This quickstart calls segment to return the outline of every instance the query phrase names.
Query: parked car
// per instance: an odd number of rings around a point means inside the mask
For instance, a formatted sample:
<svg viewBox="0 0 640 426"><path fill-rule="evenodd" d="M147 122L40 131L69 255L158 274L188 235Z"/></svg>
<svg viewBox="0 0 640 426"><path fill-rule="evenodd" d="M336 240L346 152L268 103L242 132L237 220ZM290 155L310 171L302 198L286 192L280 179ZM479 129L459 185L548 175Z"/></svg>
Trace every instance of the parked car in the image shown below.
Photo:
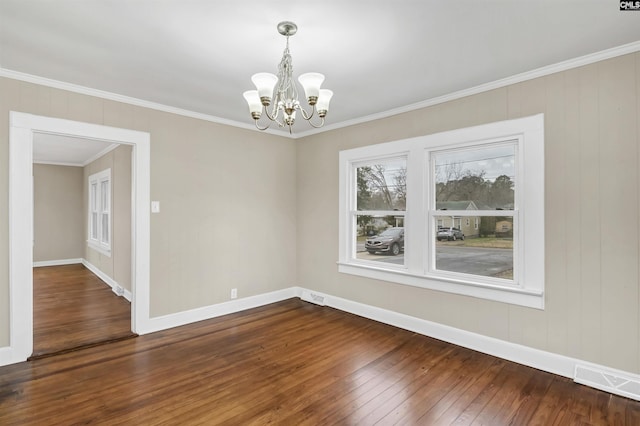
<svg viewBox="0 0 640 426"><path fill-rule="evenodd" d="M404 227L393 227L387 229L381 233L379 235L367 238L365 244L365 248L369 253L373 254L377 252L390 253L394 255L397 255L404 250Z"/></svg>
<svg viewBox="0 0 640 426"><path fill-rule="evenodd" d="M458 239L464 240L465 236L461 230L457 228L448 228L442 227L438 229L436 237L438 241L446 240L450 241L454 241Z"/></svg>

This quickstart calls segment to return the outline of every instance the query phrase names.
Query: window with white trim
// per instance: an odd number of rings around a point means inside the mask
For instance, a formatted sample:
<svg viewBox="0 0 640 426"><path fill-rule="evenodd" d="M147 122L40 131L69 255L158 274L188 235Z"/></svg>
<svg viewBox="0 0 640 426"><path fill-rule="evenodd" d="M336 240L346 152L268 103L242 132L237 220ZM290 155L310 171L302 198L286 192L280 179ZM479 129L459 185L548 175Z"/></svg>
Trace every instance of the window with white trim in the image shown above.
<svg viewBox="0 0 640 426"><path fill-rule="evenodd" d="M542 309L544 305L544 126L543 115L528 117L359 148L340 152L340 223L339 272Z"/></svg>
<svg viewBox="0 0 640 426"><path fill-rule="evenodd" d="M352 236L355 240L354 245L359 248L356 252L356 259L368 262L389 264L389 260L396 261L389 265L403 264L404 256L398 256L404 252L404 221L406 206L406 157L402 156L392 157L354 163L353 170L355 172L356 188L355 208L351 213L356 225ZM398 257L392 259L380 255L385 253L392 254Z"/></svg>
<svg viewBox="0 0 640 426"><path fill-rule="evenodd" d="M88 237L88 246L102 253L110 256L111 248L111 169L107 169L98 173L89 176L88 181L89 192L88 203L89 208L88 225L89 234Z"/></svg>

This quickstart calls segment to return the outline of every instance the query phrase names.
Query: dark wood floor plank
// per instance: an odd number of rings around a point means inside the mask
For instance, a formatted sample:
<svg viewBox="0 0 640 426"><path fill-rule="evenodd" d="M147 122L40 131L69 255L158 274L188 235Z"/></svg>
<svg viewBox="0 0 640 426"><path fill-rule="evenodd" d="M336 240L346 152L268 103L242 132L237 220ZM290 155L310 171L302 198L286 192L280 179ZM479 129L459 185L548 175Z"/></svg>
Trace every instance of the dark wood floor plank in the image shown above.
<svg viewBox="0 0 640 426"><path fill-rule="evenodd" d="M505 417L509 414L513 415L513 412L509 413L508 410L513 404L513 400L519 397L520 391L527 384L535 370L517 365L509 362L499 374L505 376L502 386L499 392L495 393L493 397L484 407L471 424L474 425L490 425L494 424L499 425L499 421L506 422Z"/></svg>
<svg viewBox="0 0 640 426"><path fill-rule="evenodd" d="M504 361L497 359L493 359L487 358L487 365L474 365L472 370L463 372L467 376L465 380L461 380L456 386L449 389L440 401L428 409L423 411L425 414L420 413L421 410L414 410L408 415L419 420L415 423L424 424L451 424L457 421L459 424L464 422L464 417L461 416L486 388L491 386L491 384L498 374L504 367ZM404 417L408 420L407 416Z"/></svg>
<svg viewBox="0 0 640 426"><path fill-rule="evenodd" d="M95 275L81 264L59 266L33 268L33 342L34 346L33 357L40 357L64 351L135 336L131 331L131 312L130 303L125 299L114 294L109 287Z"/></svg>
<svg viewBox="0 0 640 426"><path fill-rule="evenodd" d="M330 387L315 395L313 400L294 418L286 418L284 423L292 423L297 420L301 424L329 424L336 423L355 410L370 401L382 392L395 385L404 378L412 367L430 357L442 356L446 348L445 343L432 339L416 339L411 335L402 336L402 340L397 347L383 355L383 356Z"/></svg>
<svg viewBox="0 0 640 426"><path fill-rule="evenodd" d="M640 403L575 384L569 380L332 309L292 299L267 306L107 345L0 368L0 425L78 424L211 425L447 424L633 424L639 419Z"/></svg>

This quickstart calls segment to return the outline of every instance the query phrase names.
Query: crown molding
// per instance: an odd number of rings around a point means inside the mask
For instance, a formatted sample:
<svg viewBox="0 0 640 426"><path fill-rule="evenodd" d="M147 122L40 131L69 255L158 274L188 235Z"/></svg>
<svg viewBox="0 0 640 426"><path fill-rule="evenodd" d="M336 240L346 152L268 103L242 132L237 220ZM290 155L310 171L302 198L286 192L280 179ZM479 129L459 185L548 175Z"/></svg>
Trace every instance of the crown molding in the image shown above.
<svg viewBox="0 0 640 426"><path fill-rule="evenodd" d="M640 40L598 52L582 56L473 87L408 105L369 115L324 126L320 129L312 129L292 134L270 129L263 132L292 139L299 139L324 132L382 119L451 101L556 73L591 64L608 59L640 51ZM101 98L193 118L248 130L258 131L255 127L249 124L183 109L109 92L24 73L3 68L0 68L0 76Z"/></svg>
<svg viewBox="0 0 640 426"><path fill-rule="evenodd" d="M78 163L65 162L49 161L45 161L35 160L34 159L33 164L46 165L58 166L71 167L78 167L82 169L83 165Z"/></svg>
<svg viewBox="0 0 640 426"><path fill-rule="evenodd" d="M374 114L325 126L321 129L313 129L295 134L295 138L301 138L324 132L382 119L455 100L469 96L493 90L541 77L591 64L616 57L640 51L640 41L634 42L591 54L586 55L529 71L505 78L423 101Z"/></svg>
<svg viewBox="0 0 640 426"><path fill-rule="evenodd" d="M91 157L85 160L82 164L83 167L86 166L110 152L114 150L120 146L120 144L115 143L113 144L108 146L104 149Z"/></svg>
<svg viewBox="0 0 640 426"><path fill-rule="evenodd" d="M151 109L224 125L250 130L258 130L253 125L193 111L170 106L141 99L118 94L88 87L65 82L16 71L0 67L0 77L4 77L12 79L45 86L114 101ZM288 136L285 133L269 129L265 131L265 133L281 136Z"/></svg>

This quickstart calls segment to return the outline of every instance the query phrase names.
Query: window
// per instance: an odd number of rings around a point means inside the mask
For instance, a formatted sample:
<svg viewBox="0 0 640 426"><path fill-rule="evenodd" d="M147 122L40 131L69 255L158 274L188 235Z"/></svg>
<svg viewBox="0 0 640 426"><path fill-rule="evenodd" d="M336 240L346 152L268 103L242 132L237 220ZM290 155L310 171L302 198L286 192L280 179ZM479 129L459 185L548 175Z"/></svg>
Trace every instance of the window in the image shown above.
<svg viewBox="0 0 640 426"><path fill-rule="evenodd" d="M92 175L88 178L89 192L89 223L88 227L89 231L88 245L92 248L102 253L110 256L111 240L111 184L110 168L103 171Z"/></svg>
<svg viewBox="0 0 640 426"><path fill-rule="evenodd" d="M383 263L391 266L404 264L404 257L399 255L404 252L404 221L406 206L406 157L394 157L362 162L354 165L356 189L355 209L351 211L352 217L351 221L355 222L352 239L356 248L355 258L366 262ZM397 257L382 256L389 253Z"/></svg>
<svg viewBox="0 0 640 426"><path fill-rule="evenodd" d="M349 150L340 152L340 227L339 272L543 309L544 305L544 145L543 115L529 117Z"/></svg>

